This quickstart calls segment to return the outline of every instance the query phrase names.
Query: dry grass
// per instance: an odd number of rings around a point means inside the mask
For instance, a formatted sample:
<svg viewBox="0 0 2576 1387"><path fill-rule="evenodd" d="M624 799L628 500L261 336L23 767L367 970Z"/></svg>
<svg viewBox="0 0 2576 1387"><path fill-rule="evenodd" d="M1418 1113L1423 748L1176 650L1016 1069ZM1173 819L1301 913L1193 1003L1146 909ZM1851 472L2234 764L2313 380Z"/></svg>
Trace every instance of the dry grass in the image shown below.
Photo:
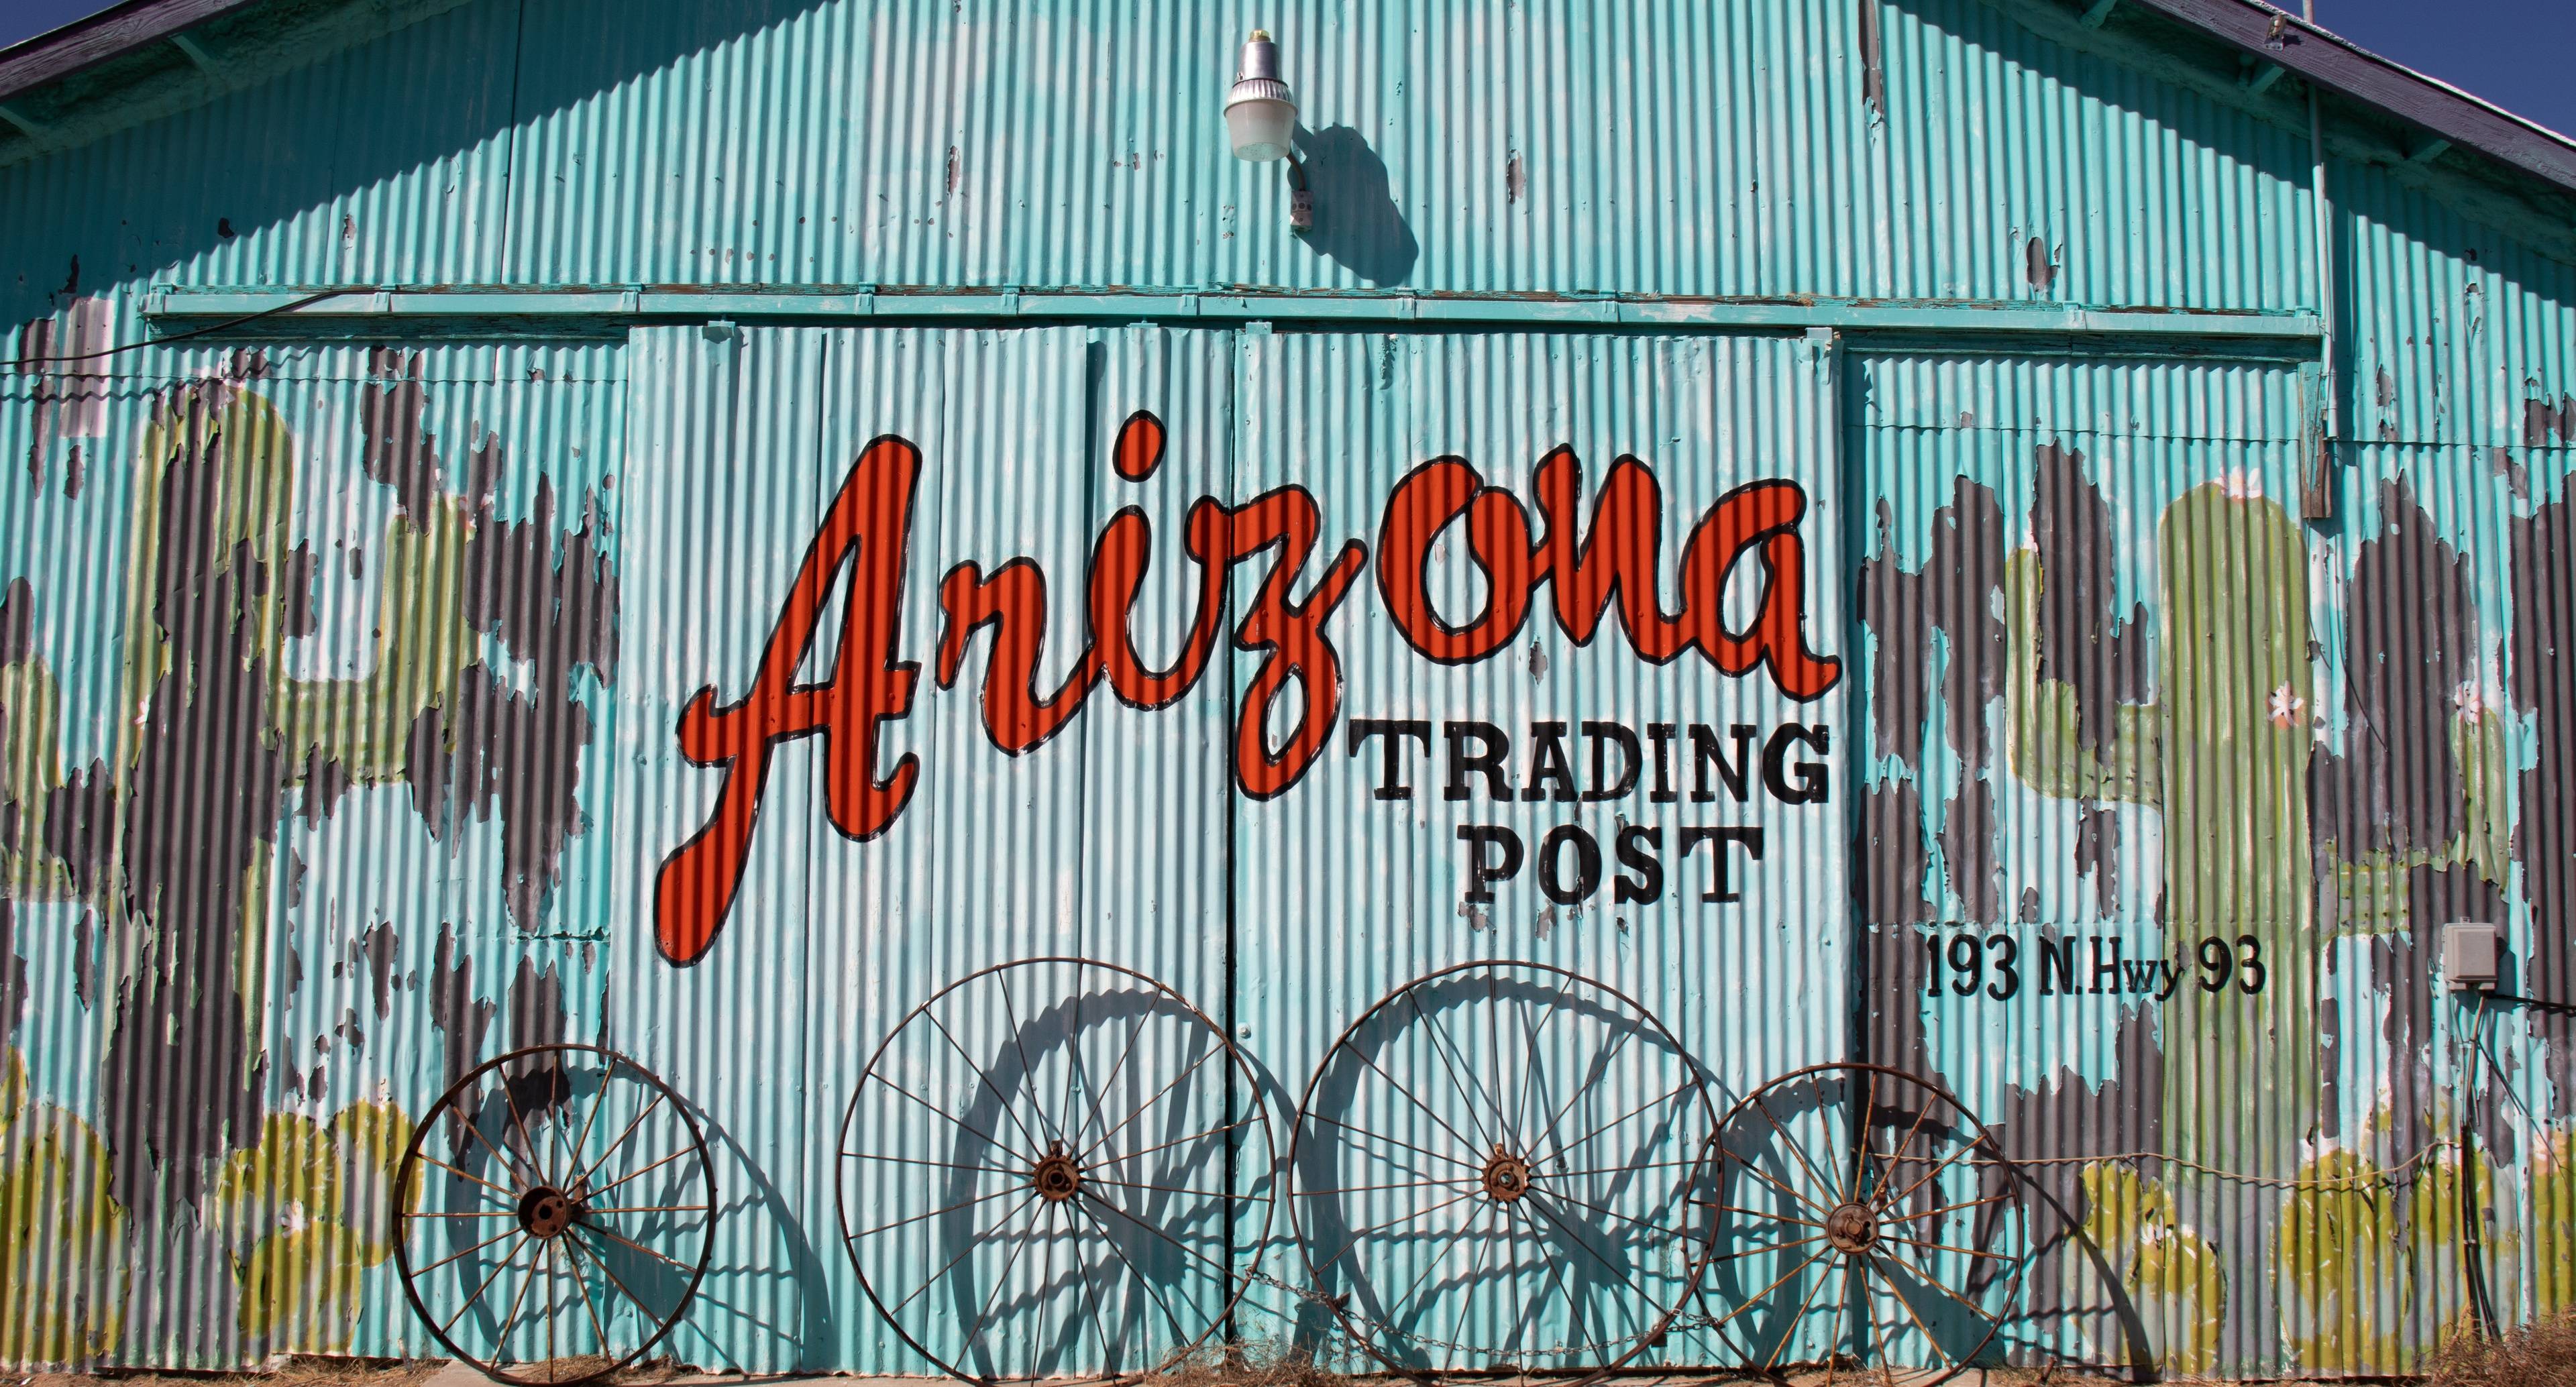
<svg viewBox="0 0 2576 1387"><path fill-rule="evenodd" d="M294 1355L275 1359L263 1369L246 1372L101 1371L89 1374L41 1374L20 1381L27 1387L419 1387L449 1364L439 1359L400 1360ZM649 1359L618 1373L608 1380L617 1387L654 1387L688 1375L665 1362ZM592 1356L554 1359L555 1375L567 1383L600 1369L603 1360ZM543 1366L526 1365L517 1370L544 1375Z"/></svg>
<svg viewBox="0 0 2576 1387"><path fill-rule="evenodd" d="M107 1370L92 1374L39 1374L25 1380L29 1387L417 1387L442 1366L440 1360L394 1360L294 1355L275 1360L266 1369L248 1372L200 1373Z"/></svg>
<svg viewBox="0 0 2576 1387"><path fill-rule="evenodd" d="M1317 1366L1307 1348L1264 1341L1255 1341L1224 1345L1207 1345L1168 1361L1146 1375L1140 1387L1353 1387L1362 1380Z"/></svg>
<svg viewBox="0 0 2576 1387"><path fill-rule="evenodd" d="M1148 1374L1138 1387L1411 1387L1408 1379L1391 1374L1345 1375L1317 1365L1306 1350L1267 1342L1226 1347L1210 1345ZM1821 1387L1830 1380L1822 1370L1799 1370L1774 1373L1641 1371L1612 1378L1615 1387ZM2008 1368L1975 1369L1953 1381L1961 1387L2103 1387L2128 1378L2102 1378L2082 1369L2060 1366L2054 1369ZM1841 1387L1874 1387L1881 1380L1876 1373L1856 1374L1847 1367L1831 1380ZM1514 1387L1521 1379L1468 1377L1453 1380L1461 1387ZM1898 1373L1897 1384L1928 1380L1934 1372Z"/></svg>
<svg viewBox="0 0 2576 1387"><path fill-rule="evenodd" d="M2576 1382L2576 1313L2566 1313L2549 1320L2508 1330L2494 1341L2463 1335L2446 1344L2428 1364L2429 1387L2561 1387Z"/></svg>

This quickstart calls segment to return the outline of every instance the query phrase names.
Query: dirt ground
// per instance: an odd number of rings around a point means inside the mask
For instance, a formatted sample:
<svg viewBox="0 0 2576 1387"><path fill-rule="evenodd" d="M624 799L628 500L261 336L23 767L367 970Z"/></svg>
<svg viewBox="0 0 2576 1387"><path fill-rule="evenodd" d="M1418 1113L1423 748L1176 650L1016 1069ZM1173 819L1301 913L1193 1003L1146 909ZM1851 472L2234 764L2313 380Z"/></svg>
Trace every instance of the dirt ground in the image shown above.
<svg viewBox="0 0 2576 1387"><path fill-rule="evenodd" d="M393 1361L291 1356L258 1373L216 1374L133 1373L41 1374L19 1380L18 1387L488 1387L488 1381L468 1365L440 1360ZM2542 1324L2511 1330L2495 1341L2457 1340L2436 1356L2424 1376L2410 1380L2425 1387L2576 1387L2576 1312ZM1345 1376L1318 1367L1300 1356L1256 1349L1245 1355L1204 1354L1149 1375L1135 1387L1412 1387L1406 1378ZM1638 1375L1613 1378L1613 1387L1818 1387L1826 1384L1875 1387L1886 1378L1844 1370L1829 1377L1826 1373ZM1953 1380L1963 1387L2098 1387L2141 1380L2130 1374L2061 1368L1972 1370ZM710 1375L665 1368L640 1368L618 1374L614 1387L780 1387L799 1382L827 1384L851 1379ZM951 1387L947 1378L873 1378L863 1387ZM1457 1378L1459 1387L1521 1387L1508 1378ZM569 1359L559 1364L567 1381L594 1365ZM1923 1381L1929 1374L1897 1374L1890 1387ZM2193 1382L2201 1379L2163 1378L2164 1382Z"/></svg>
<svg viewBox="0 0 2576 1387"><path fill-rule="evenodd" d="M488 1380L468 1366L439 1360L390 1361L292 1356L266 1372L223 1374L136 1373L40 1374L18 1380L20 1387L488 1387ZM1408 1378L1345 1376L1299 1360L1273 1358L1266 1361L1189 1363L1146 1376L1136 1387L1412 1387ZM1874 1387L1883 1379L1845 1371L1830 1377L1825 1373L1642 1375L1614 1378L1615 1387L1815 1387L1828 1383ZM647 1367L618 1374L614 1387L785 1387L797 1383L828 1384L849 1379L710 1375ZM2084 1387L2131 1380L2075 1370L1972 1370L1955 1381L1962 1387ZM2576 1384L2576 1376L2549 1378L2449 1378L2441 1387L2537 1387L2537 1383ZM874 1378L867 1387L954 1387L947 1378ZM1509 1379L1459 1378L1462 1387L1514 1387ZM567 1362L561 1365L568 1380L590 1365ZM1924 1375L1898 1374L1894 1387L1902 1387Z"/></svg>

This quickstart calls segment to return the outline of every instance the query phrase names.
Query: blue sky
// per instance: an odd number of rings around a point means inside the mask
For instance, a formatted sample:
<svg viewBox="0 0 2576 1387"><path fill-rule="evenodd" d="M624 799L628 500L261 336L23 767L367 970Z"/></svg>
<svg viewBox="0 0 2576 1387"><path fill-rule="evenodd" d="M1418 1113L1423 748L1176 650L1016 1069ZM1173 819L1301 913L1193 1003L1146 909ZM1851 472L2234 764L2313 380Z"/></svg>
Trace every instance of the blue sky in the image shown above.
<svg viewBox="0 0 2576 1387"><path fill-rule="evenodd" d="M2315 0L2319 22L2365 47L2405 63L2558 131L2576 135L2576 81L2568 77L2569 58L2576 53L2576 0ZM94 0L0 0L0 45L15 43L102 7Z"/></svg>

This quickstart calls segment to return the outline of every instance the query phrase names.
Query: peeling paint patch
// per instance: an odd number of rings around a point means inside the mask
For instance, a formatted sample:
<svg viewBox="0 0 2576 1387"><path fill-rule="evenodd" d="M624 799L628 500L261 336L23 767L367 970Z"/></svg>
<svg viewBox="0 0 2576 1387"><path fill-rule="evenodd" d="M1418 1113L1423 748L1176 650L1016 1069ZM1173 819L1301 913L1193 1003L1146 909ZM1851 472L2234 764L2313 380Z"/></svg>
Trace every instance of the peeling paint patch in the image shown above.
<svg viewBox="0 0 2576 1387"><path fill-rule="evenodd" d="M561 979L552 965L540 970L532 960L522 957L519 962L510 991L510 1031L512 1048L559 1044L567 1038L568 1023Z"/></svg>
<svg viewBox="0 0 2576 1387"><path fill-rule="evenodd" d="M116 831L114 791L111 776L104 762L93 762L85 771L72 773L63 783L47 792L44 825L45 849L65 865L75 888L86 895L103 889L112 859Z"/></svg>
<svg viewBox="0 0 2576 1387"><path fill-rule="evenodd" d="M2519 777L2520 818L2515 828L2514 851L2523 868L2522 887L2535 922L2565 922L2576 909L2576 743L2576 681L2568 677L2566 661L2576 652L2576 499L2563 497L2509 522L2513 611L2510 640L2510 691L2515 707L2532 716L2537 730L2535 755ZM2576 1113L2576 1018L2556 1009L2534 1009L2529 1023L2548 1040L2546 1068L2552 1091L2550 1116L2560 1119ZM2546 926L2534 930L2527 993L2564 998L2576 984L2576 931Z"/></svg>
<svg viewBox="0 0 2576 1387"><path fill-rule="evenodd" d="M398 937L391 923L378 923L362 933L358 942L360 951L367 963L375 1015L380 1018L388 1017L394 982L394 966L399 948Z"/></svg>
<svg viewBox="0 0 2576 1387"><path fill-rule="evenodd" d="M2118 894L2118 864L2120 856L2121 824L2119 817L2111 811L2088 807L2079 812L2073 864L2077 872L2092 877L2097 917L2107 920L2116 917Z"/></svg>
<svg viewBox="0 0 2576 1387"><path fill-rule="evenodd" d="M460 849L464 824L499 813L503 825L505 901L521 929L539 929L547 897L560 879L565 842L588 827L578 799L582 755L594 739L593 715L574 695L573 671L586 666L603 682L613 681L618 655L618 590L607 556L608 525L598 493L585 493L579 528L559 536L553 487L541 478L527 521L499 521L483 510L467 552L463 593L464 620L470 628L490 634L526 668L525 686L480 663L465 671L450 706L422 708L409 727L403 758L414 808L435 836ZM489 471L499 470L497 447L477 450L493 458Z"/></svg>
<svg viewBox="0 0 2576 1387"><path fill-rule="evenodd" d="M1938 1068L1928 1046L1921 1016L1921 999L1925 991L1927 954L1923 941L1931 934L1911 926L1874 925L1863 928L1861 939L1865 955L1867 1061L1928 1077L1937 1077Z"/></svg>
<svg viewBox="0 0 2576 1387"><path fill-rule="evenodd" d="M2029 1165L2032 1215L2054 1223L2059 1209L2081 1227L2092 1214L2082 1157L2163 1149L2164 1058L2158 1046L2154 1008L2141 1007L2120 1012L2113 1044L2116 1076L2095 1086L2066 1066L2034 1088L2011 1087L1993 1129L2006 1154L2021 1160L2049 1163ZM2068 1258L2045 1256L2031 1260L2025 1312L2035 1317L2100 1314L2102 1308L2068 1282ZM2076 1247L2080 1257L2121 1256L2132 1249ZM2054 946L2063 937L2055 929L2042 928L2041 941Z"/></svg>
<svg viewBox="0 0 2576 1387"><path fill-rule="evenodd" d="M132 1208L195 1204L212 1160L258 1141L267 1060L251 1050L250 998L243 995L244 902L264 878L279 820L287 768L269 740L246 732L272 726L270 651L262 646L274 576L228 495L273 479L261 442L277 426L273 410L214 387L184 391L165 405L145 455L165 458L146 591L165 666L144 700L125 813L115 816L125 909L149 924L135 976L123 986L101 1083L132 1098L104 1115L118 1197ZM226 775L203 774L206 747L227 747ZM93 781L105 793L104 767Z"/></svg>
<svg viewBox="0 0 2576 1387"><path fill-rule="evenodd" d="M470 667L457 696L455 716L445 722L446 765L436 778L457 792L423 816L434 834L459 850L468 816L488 820L497 810L503 825L504 898L513 919L525 931L539 928L546 900L561 877L561 856L567 839L587 826L578 802L579 756L594 736L590 710L566 696L513 693L484 666ZM434 802L417 782L414 788L416 806ZM415 724L415 750L424 725Z"/></svg>
<svg viewBox="0 0 2576 1387"><path fill-rule="evenodd" d="M2045 580L2038 599L2037 668L2039 678L2065 683L2077 691L2076 728L2079 745L2099 756L2108 756L2115 736L2118 705L2146 702L2153 688L2148 663L2149 616L2143 603L2120 615L2112 609L2114 537L2108 503L2086 472L2083 453L2051 443L2036 449L2032 527Z"/></svg>
<svg viewBox="0 0 2576 1387"><path fill-rule="evenodd" d="M475 998L472 983L472 959L462 954L451 928L442 925L435 953L427 1000L432 1024L444 1037L446 1084L451 1086L479 1063L484 1037L497 1008L492 1002Z"/></svg>
<svg viewBox="0 0 2576 1387"><path fill-rule="evenodd" d="M2490 471L2505 481L2512 496L2517 500L2529 500L2529 478L2525 468L2505 447L2494 447L2490 454Z"/></svg>
<svg viewBox="0 0 2576 1387"><path fill-rule="evenodd" d="M318 568L318 559L308 543L300 543L286 555L281 578L282 630L290 639L311 636L316 629L314 586Z"/></svg>
<svg viewBox="0 0 2576 1387"><path fill-rule="evenodd" d="M1995 847L1996 824L1991 783L1981 778L1964 779L1950 802L1939 836L1946 876L1953 892L1959 897L1966 917L1982 925L2003 922L2000 883L2001 866Z"/></svg>
<svg viewBox="0 0 2576 1387"><path fill-rule="evenodd" d="M1886 108L1885 78L1878 6L1879 0L1857 0L1857 37L1862 69L1862 94L1864 102L1874 114L1883 116Z"/></svg>
<svg viewBox="0 0 2576 1387"><path fill-rule="evenodd" d="M2046 292L2053 288L2058 271L2047 244L2040 234L2032 234L2025 243L2025 272L2028 286L2035 291Z"/></svg>
<svg viewBox="0 0 2576 1387"><path fill-rule="evenodd" d="M84 1009L94 1009L97 997L97 963L98 935L94 913L84 910L75 925L72 957L75 998Z"/></svg>
<svg viewBox="0 0 2576 1387"><path fill-rule="evenodd" d="M2525 448L2543 447L2553 442L2576 443L2576 399L2563 394L2555 403L2544 397L2525 398L2523 412L2522 443Z"/></svg>
<svg viewBox="0 0 2576 1387"><path fill-rule="evenodd" d="M1505 168L1505 185L1508 205L1520 202L1526 190L1526 173L1523 159L1519 151L1512 151L1507 158Z"/></svg>
<svg viewBox="0 0 2576 1387"><path fill-rule="evenodd" d="M40 377L33 398L34 426L26 462L31 488L40 495L48 486L48 464L57 441L97 439L105 433L109 381L99 356L113 347L113 308L106 298L73 296L62 314L40 317L25 324L21 338L23 349L16 367L21 374ZM84 467L76 446L66 472L65 495L77 499Z"/></svg>
<svg viewBox="0 0 2576 1387"><path fill-rule="evenodd" d="M374 379L360 388L361 467L367 477L394 490L398 503L415 533L427 530L432 507L444 493L444 467L437 451L437 440L424 423L426 400L419 376L422 358L385 347L371 350L369 368Z"/></svg>
<svg viewBox="0 0 2576 1387"><path fill-rule="evenodd" d="M1959 762L1959 784L1948 802L1940 837L1951 883L1973 920L1996 924L2002 915L1991 788L1983 779L1993 753L1985 709L2002 691L2007 668L2007 630L1997 608L2005 564L2002 510L1992 490L1962 477L1954 479L1951 502L1933 513L1928 557L1921 569L1909 573L1899 566L1891 539L1892 517L1882 502L1876 556L1861 565L1859 603L1863 621L1879 640L1872 668L1871 716L1876 747L1919 769L1928 710L1931 651L1923 633L1937 630L1946 639L1948 654L1940 691L1944 740Z"/></svg>
<svg viewBox="0 0 2576 1387"><path fill-rule="evenodd" d="M1936 919L1935 909L1922 890L1929 865L1929 852L1923 834L1923 813L1919 794L1911 781L1899 779L1868 787L1862 793L1852 861L1859 865L1852 882L1861 920L1876 925L1922 924Z"/></svg>
<svg viewBox="0 0 2576 1387"><path fill-rule="evenodd" d="M1888 532L1893 521L1882 501L1877 555L1861 565L1859 602L1863 622L1879 639L1879 655L1874 662L1871 707L1876 746L1919 769L1928 706L1929 660L1922 634L1937 628L1947 639L1951 650L1942 688L1946 739L1971 774L1983 771L1991 756L1983 709L2001 691L2005 669L2006 629L1993 604L2002 584L2004 548L2001 508L1992 490L1962 477L1954 480L1952 500L1932 516L1930 555L1921 569L1908 573L1898 565Z"/></svg>
<svg viewBox="0 0 2576 1387"><path fill-rule="evenodd" d="M298 813L308 826L317 825L335 810L339 801L351 788L353 781L346 768L336 759L327 758L318 745L311 752L301 776L303 791Z"/></svg>
<svg viewBox="0 0 2576 1387"><path fill-rule="evenodd" d="M19 951L16 940L14 910L8 898L0 897L0 1040L12 1040L23 1019L29 994L27 961Z"/></svg>
<svg viewBox="0 0 2576 1387"><path fill-rule="evenodd" d="M29 660L35 653L35 598L31 584L23 577L12 580L0 595L0 667Z"/></svg>
<svg viewBox="0 0 2576 1387"><path fill-rule="evenodd" d="M2478 633L2465 560L2438 533L2402 479L2381 486L2381 533L2359 545L2344 598L2347 639L2344 710L2350 731L2341 753L2320 749L2309 765L2313 833L2320 844L2331 841L2347 862L2369 853L2413 854L2442 851L2460 831L2464 816L2459 768L2451 734L2457 689L2477 679Z"/></svg>
<svg viewBox="0 0 2576 1387"><path fill-rule="evenodd" d="M556 499L550 483L540 478L528 521L497 521L484 511L468 550L464 586L464 612L468 625L498 637L517 658L537 664L539 686L560 686L575 666L588 665L605 681L613 681L618 651L618 591L606 553L608 525L601 499L595 492L584 493L581 526L559 540L555 532Z"/></svg>

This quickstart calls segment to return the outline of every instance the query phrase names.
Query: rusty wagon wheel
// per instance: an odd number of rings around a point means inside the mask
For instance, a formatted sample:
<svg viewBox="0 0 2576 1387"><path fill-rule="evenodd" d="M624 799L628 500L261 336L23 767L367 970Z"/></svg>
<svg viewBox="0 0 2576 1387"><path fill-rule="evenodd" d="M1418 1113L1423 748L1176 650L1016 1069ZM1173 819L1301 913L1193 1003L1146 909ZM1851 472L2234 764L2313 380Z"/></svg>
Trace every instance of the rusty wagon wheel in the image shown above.
<svg viewBox="0 0 2576 1387"><path fill-rule="evenodd" d="M452 1085L416 1128L397 1171L394 1251L404 1290L415 1313L447 1352L500 1382L557 1386L595 1381L638 1361L670 1333L693 1297L713 1251L717 1209L713 1170L699 1128L680 1095L631 1059L595 1045L551 1044L520 1049L477 1067Z"/></svg>
<svg viewBox="0 0 2576 1387"><path fill-rule="evenodd" d="M1475 1370L1587 1383L1621 1366L1672 1366L1691 1351L1668 1331L1693 1290L1707 1253L1708 1222L1696 1212L1715 1114L1699 1068L1662 1024L1631 998L1601 983L1546 964L1486 960L1461 964L1412 980L1368 1008L1333 1044L1305 1090L1291 1150L1293 1222L1315 1284L1354 1341L1389 1368L1414 1376Z"/></svg>
<svg viewBox="0 0 2576 1387"><path fill-rule="evenodd" d="M951 1375L973 1383L1137 1376L1195 1348L1224 1323L1252 1277L1269 1221L1275 1150L1255 1074L1220 1028L1170 988L1128 968L1081 958L1047 957L988 967L947 986L906 1014L878 1047L851 1096L838 1144L837 1196L844 1247L870 1300L903 1343Z"/></svg>
<svg viewBox="0 0 2576 1387"><path fill-rule="evenodd" d="M1928 1387L1981 1362L2016 1302L2032 1243L2025 1184L1992 1135L1948 1091L1900 1070L1858 1062L1807 1067L1770 1081L1737 1104L1719 1131L1711 1273L1705 1289L1713 1328L1746 1364L1768 1371L1813 1366Z"/></svg>

